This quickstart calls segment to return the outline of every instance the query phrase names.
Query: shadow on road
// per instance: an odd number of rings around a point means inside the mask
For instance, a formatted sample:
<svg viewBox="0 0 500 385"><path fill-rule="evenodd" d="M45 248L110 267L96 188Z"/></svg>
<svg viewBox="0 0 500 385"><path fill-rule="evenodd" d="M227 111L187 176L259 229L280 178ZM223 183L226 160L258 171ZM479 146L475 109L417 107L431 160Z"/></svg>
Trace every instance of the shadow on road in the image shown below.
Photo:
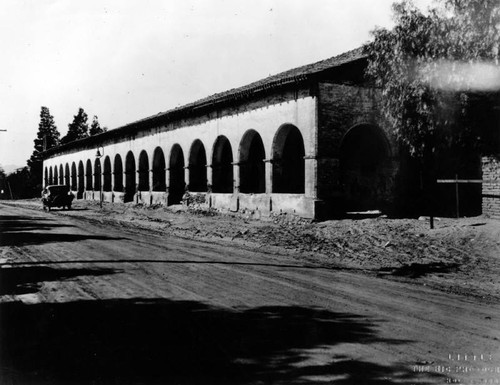
<svg viewBox="0 0 500 385"><path fill-rule="evenodd" d="M432 262L430 263L412 263L397 267L387 267L379 269L379 275L381 276L390 274L396 276L402 276L412 278L419 278L428 274L437 273L443 274L455 272L460 267L459 263Z"/></svg>
<svg viewBox="0 0 500 385"><path fill-rule="evenodd" d="M0 361L2 378L6 383L61 384L233 384L268 383L296 384L317 383L319 379L328 379L337 384L381 384L412 383L418 379L430 384L407 366L385 366L341 356L335 353L335 346L342 343L355 343L370 344L376 342L391 344L408 343L409 341L379 339L376 334L375 323L364 317L312 308L279 306L254 308L240 311L208 306L199 302L137 298L133 299L34 304L6 303L0 305L1 322ZM321 350L323 359L318 362L309 360L314 351Z"/></svg>
<svg viewBox="0 0 500 385"><path fill-rule="evenodd" d="M57 268L57 269L44 266L28 267L0 267L0 295L8 295L34 293L38 291L42 282L47 281L60 281L83 275L89 276L90 275L96 276L112 274L116 272L115 270L101 268L97 269L83 268L73 268L67 269Z"/></svg>
<svg viewBox="0 0 500 385"><path fill-rule="evenodd" d="M73 242L91 239L99 240L118 239L124 239L121 238L93 235L62 233L55 233L47 232L54 228L70 228L75 226L68 224L60 224L54 223L50 220L43 218L22 216L0 215L0 246L12 246L35 245L58 242Z"/></svg>

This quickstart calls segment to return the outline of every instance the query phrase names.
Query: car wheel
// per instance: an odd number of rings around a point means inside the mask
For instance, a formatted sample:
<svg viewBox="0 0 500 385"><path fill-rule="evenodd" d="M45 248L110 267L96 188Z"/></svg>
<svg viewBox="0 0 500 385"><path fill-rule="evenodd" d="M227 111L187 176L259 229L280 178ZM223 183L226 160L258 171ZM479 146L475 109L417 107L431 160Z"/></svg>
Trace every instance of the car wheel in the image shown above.
<svg viewBox="0 0 500 385"><path fill-rule="evenodd" d="M68 210L71 210L71 204L68 204L67 207Z"/></svg>

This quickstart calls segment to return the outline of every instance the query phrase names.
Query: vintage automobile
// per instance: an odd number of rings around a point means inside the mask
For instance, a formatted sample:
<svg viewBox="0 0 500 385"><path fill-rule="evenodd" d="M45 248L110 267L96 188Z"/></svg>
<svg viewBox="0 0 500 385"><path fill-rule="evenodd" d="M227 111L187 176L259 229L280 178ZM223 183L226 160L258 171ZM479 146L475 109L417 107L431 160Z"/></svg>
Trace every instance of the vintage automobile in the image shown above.
<svg viewBox="0 0 500 385"><path fill-rule="evenodd" d="M53 207L60 207L64 208L71 209L72 202L74 198L74 194L70 191L69 186L63 185L47 185L42 192L42 199L43 209L49 211Z"/></svg>

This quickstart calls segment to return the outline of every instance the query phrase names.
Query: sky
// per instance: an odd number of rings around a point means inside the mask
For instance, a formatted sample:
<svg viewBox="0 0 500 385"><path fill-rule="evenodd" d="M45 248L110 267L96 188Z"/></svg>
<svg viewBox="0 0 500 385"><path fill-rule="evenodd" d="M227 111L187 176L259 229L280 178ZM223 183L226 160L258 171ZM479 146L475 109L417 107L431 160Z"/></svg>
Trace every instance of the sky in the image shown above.
<svg viewBox="0 0 500 385"><path fill-rule="evenodd" d="M0 166L24 166L33 151L33 141L36 137L41 106L49 107L62 138L80 107L88 114L90 122L96 114L101 125L112 129L228 89L234 88L292 68L328 58L358 47L371 39L370 33L376 26L390 28L392 24L391 0L87 0L83 1L61 0L0 0L0 130L8 130L0 133ZM424 10L431 4L431 0L414 0Z"/></svg>

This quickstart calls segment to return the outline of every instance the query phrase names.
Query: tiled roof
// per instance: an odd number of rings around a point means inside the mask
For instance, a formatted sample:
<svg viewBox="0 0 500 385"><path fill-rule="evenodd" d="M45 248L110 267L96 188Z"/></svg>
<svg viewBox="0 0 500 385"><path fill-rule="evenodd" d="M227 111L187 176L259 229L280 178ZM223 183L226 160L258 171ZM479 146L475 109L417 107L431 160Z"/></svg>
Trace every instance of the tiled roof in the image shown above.
<svg viewBox="0 0 500 385"><path fill-rule="evenodd" d="M64 145L48 150L44 154L47 156L56 151L93 143L97 143L110 137L134 130L149 123L153 123L186 114L196 109L225 102L243 97L247 97L252 94L264 90L271 90L292 83L303 81L327 71L351 62L368 57L361 47L336 56L317 62L292 69L265 78L241 87L236 88L221 92L182 106L136 121L98 135L68 143Z"/></svg>

